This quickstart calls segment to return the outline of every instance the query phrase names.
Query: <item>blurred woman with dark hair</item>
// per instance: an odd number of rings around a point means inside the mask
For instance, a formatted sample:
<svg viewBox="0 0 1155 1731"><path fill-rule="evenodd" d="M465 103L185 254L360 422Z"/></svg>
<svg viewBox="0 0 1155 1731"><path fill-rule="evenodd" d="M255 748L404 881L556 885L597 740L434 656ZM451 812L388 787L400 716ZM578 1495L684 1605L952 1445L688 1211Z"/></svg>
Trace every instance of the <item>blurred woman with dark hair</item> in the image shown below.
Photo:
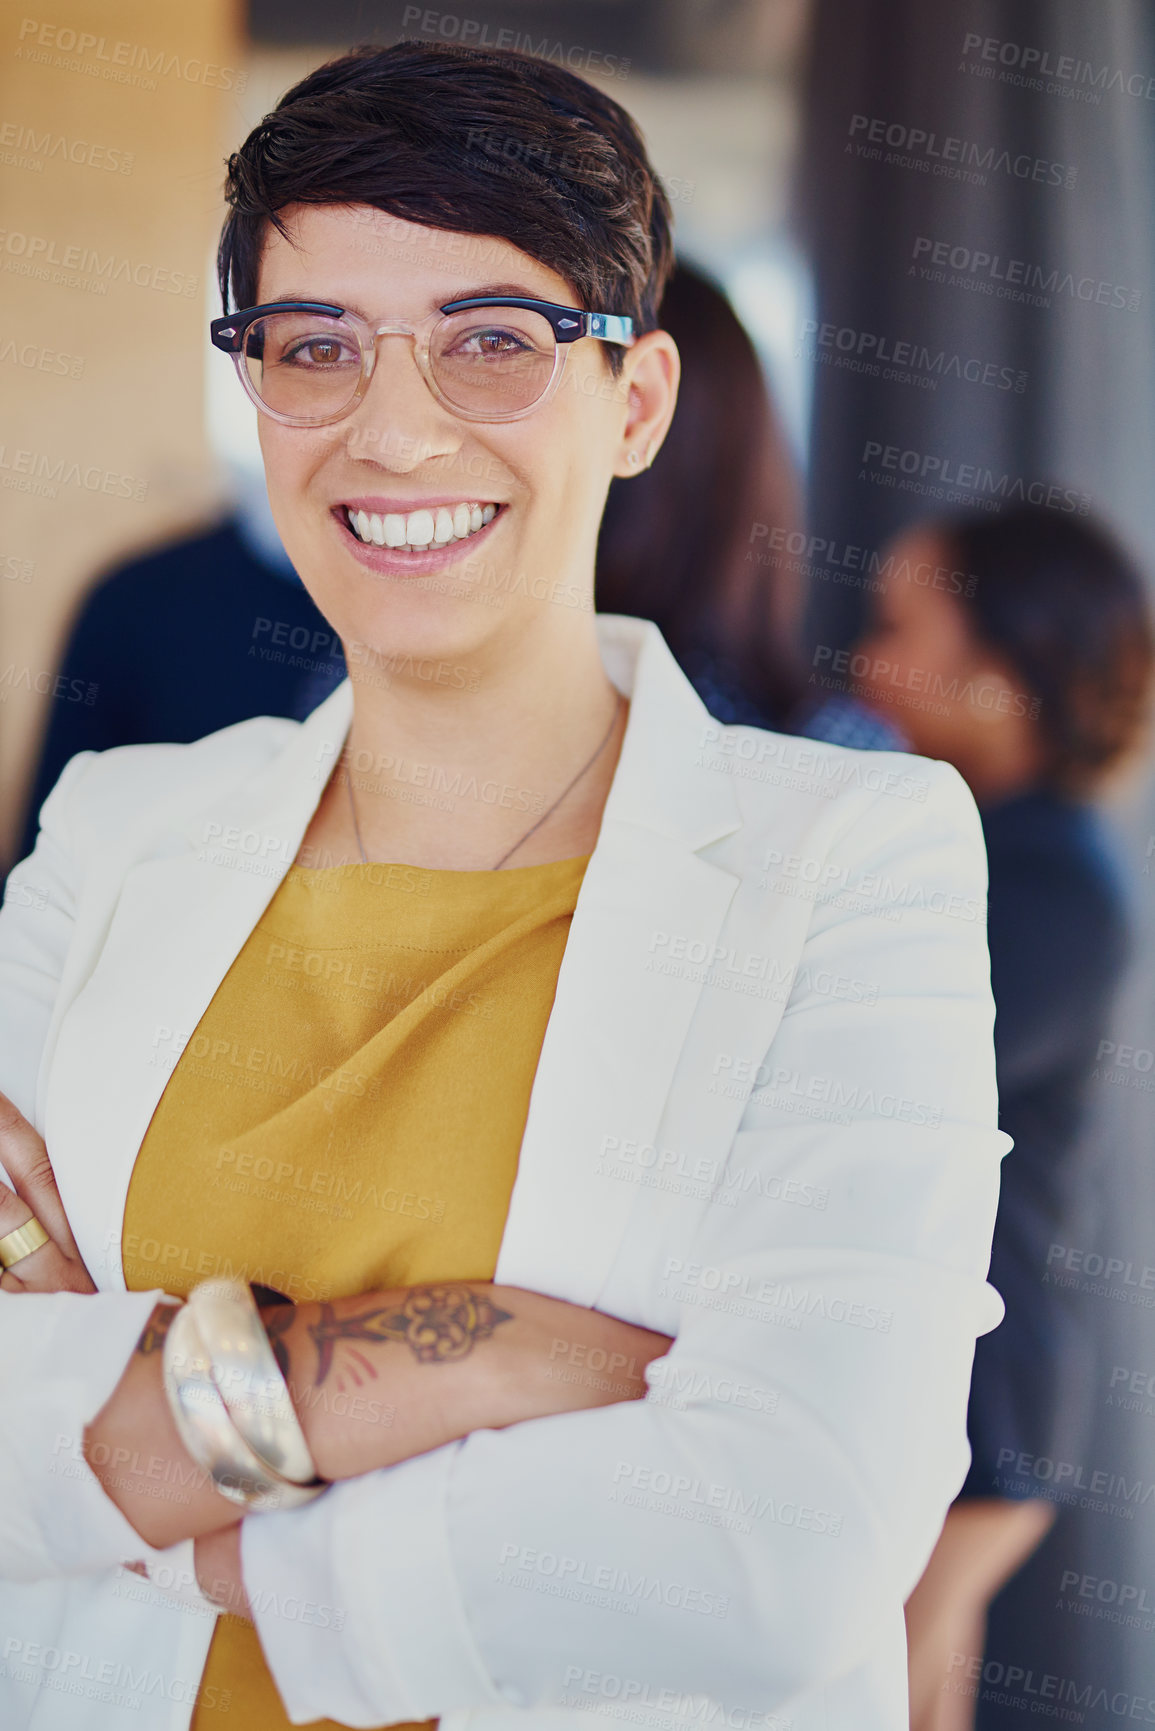
<svg viewBox="0 0 1155 1731"><path fill-rule="evenodd" d="M722 289L695 266L677 262L658 311L662 326L675 340L682 360L678 407L669 432L648 473L611 483L595 562L598 610L653 620L712 714L727 723L754 725L861 749L901 749L898 731L849 694L809 697L797 639L802 597L796 563L783 548L804 521L800 478L752 341Z"/></svg>
<svg viewBox="0 0 1155 1731"><path fill-rule="evenodd" d="M1001 1126L1014 1140L1004 1166L990 1277L1006 1302L1006 1321L977 1342L968 1418L972 1466L926 1571L907 1606L913 1731L959 1731L973 1723L974 1696L944 1689L953 1656L981 1654L991 1599L1040 1544L1054 1517L1054 1503L1040 1498L1038 1482L1011 1472L1022 1454L1075 1460L1085 1415L1082 1341L1073 1315L1044 1279L1048 1245L1061 1239L1078 1174L1077 1145L1093 1064L1127 955L1128 920L1123 888L1102 823L1087 801L1131 755L1143 731L1154 657L1144 579L1103 527L1025 505L999 517L922 523L892 544L888 578L871 629L851 660L860 693L872 704L899 714L914 751L953 762L976 794L989 860L988 936L996 1011L995 1039ZM940 590L908 580L909 572L927 567L965 574L966 581Z"/></svg>

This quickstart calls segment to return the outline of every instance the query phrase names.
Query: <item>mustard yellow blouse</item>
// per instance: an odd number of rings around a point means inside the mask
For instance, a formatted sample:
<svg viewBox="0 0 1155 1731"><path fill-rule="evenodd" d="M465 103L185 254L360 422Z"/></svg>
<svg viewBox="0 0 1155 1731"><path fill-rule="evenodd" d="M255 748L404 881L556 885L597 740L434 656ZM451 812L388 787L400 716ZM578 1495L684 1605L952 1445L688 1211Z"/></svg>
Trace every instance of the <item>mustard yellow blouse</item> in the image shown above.
<svg viewBox="0 0 1155 1731"><path fill-rule="evenodd" d="M389 864L290 869L177 1060L136 1159L126 1202L123 1246L127 1287L183 1295L207 1275L236 1275L303 1301L438 1280L493 1278L535 1072L586 857L500 872L429 871ZM208 1701L229 1702L229 1722L250 1731L290 1731L252 1624L224 1614L217 1621L202 1682ZM190 1731L209 1731L214 1715L198 1705ZM388 1392L369 1384L366 1397Z"/></svg>

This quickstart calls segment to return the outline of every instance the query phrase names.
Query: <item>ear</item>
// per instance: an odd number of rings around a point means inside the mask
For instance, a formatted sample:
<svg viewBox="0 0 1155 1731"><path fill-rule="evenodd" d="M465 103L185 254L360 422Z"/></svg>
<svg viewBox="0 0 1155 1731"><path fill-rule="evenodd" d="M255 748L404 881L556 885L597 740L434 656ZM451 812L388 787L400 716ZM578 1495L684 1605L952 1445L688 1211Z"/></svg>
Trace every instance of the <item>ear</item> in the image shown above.
<svg viewBox="0 0 1155 1731"><path fill-rule="evenodd" d="M675 409L680 375L680 357L672 337L665 331L658 330L644 334L627 352L622 380L625 390L626 410L619 448L612 472L616 476L627 477L639 474L650 465L664 439Z"/></svg>
<svg viewBox="0 0 1155 1731"><path fill-rule="evenodd" d="M964 706L969 717L980 725L989 725L1004 722L1009 716L1026 714L1028 700L1022 689L1022 682L1008 662L992 655L982 647L967 672L967 682L977 695ZM990 702L980 702L977 696L979 690L992 692Z"/></svg>

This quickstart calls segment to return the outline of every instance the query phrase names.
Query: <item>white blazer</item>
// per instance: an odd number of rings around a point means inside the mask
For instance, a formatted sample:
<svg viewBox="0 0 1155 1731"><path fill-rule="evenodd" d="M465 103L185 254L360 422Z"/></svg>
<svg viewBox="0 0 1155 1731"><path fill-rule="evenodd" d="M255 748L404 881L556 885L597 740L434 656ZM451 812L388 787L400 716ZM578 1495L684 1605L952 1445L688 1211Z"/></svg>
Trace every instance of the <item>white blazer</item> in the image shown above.
<svg viewBox="0 0 1155 1731"><path fill-rule="evenodd" d="M608 675L633 700L623 749L574 916L536 1077L496 1277L676 1336L644 1399L484 1432L334 1488L303 1510L248 1519L242 1556L261 1641L292 1723L326 1715L358 1728L439 1715L448 1731L570 1731L607 1722L833 1731L906 1731L904 1608L968 1466L965 1413L974 1341L1002 1316L986 1278L1005 1136L997 1126L982 832L971 796L953 767L912 756L847 750L711 720L652 625L605 616L598 625ZM108 1397L160 1292L125 1293L120 1234L131 1169L180 1042L189 1036L294 857L352 716L348 681L303 722L255 718L188 745L141 745L73 758L44 807L37 850L13 872L0 922L0 1085L43 1130L68 1215L98 1295L0 1296L0 1724L8 1731L186 1731L215 1618L118 1566L142 1557L163 1585L190 1562L191 1544L151 1552L107 1498L79 1452L83 1428ZM559 1344L558 1375L576 1371Z"/></svg>

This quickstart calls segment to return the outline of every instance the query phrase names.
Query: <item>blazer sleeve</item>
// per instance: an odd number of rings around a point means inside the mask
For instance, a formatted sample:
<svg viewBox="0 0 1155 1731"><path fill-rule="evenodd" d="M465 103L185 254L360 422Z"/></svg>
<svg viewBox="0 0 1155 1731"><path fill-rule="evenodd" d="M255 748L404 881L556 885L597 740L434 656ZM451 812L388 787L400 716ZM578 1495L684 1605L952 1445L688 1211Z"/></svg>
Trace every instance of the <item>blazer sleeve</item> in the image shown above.
<svg viewBox="0 0 1155 1731"><path fill-rule="evenodd" d="M114 1505L82 1456L83 1431L114 1390L160 1292L94 1294L0 1294L0 1579L27 1580L97 1571L124 1561L159 1557ZM77 875L69 834L69 803L96 755L87 751L72 758L43 806L37 846L9 874L0 915L0 1088L33 1123L40 1066L73 934Z"/></svg>
<svg viewBox="0 0 1155 1731"><path fill-rule="evenodd" d="M327 1716L361 1728L489 1705L596 1708L607 1688L618 1700L702 1696L744 1713L772 1711L853 1671L890 1639L903 1602L922 1572L969 1462L964 1416L975 1338L998 1323L1002 1303L986 1281L1002 1157L1011 1142L997 1127L992 1003L985 933L986 858L976 809L956 771L936 764L925 804L878 793L837 830L823 857L842 892L815 901L791 997L760 1066L727 1163L741 1190L704 1207L693 1246L660 1272L680 1311L674 1348L651 1369L646 1399L490 1430L336 1487L305 1509L243 1523L243 1569L262 1646L292 1723ZM834 975L871 984L857 999L822 988ZM286 1595L318 1608L308 1623L280 1614Z"/></svg>

